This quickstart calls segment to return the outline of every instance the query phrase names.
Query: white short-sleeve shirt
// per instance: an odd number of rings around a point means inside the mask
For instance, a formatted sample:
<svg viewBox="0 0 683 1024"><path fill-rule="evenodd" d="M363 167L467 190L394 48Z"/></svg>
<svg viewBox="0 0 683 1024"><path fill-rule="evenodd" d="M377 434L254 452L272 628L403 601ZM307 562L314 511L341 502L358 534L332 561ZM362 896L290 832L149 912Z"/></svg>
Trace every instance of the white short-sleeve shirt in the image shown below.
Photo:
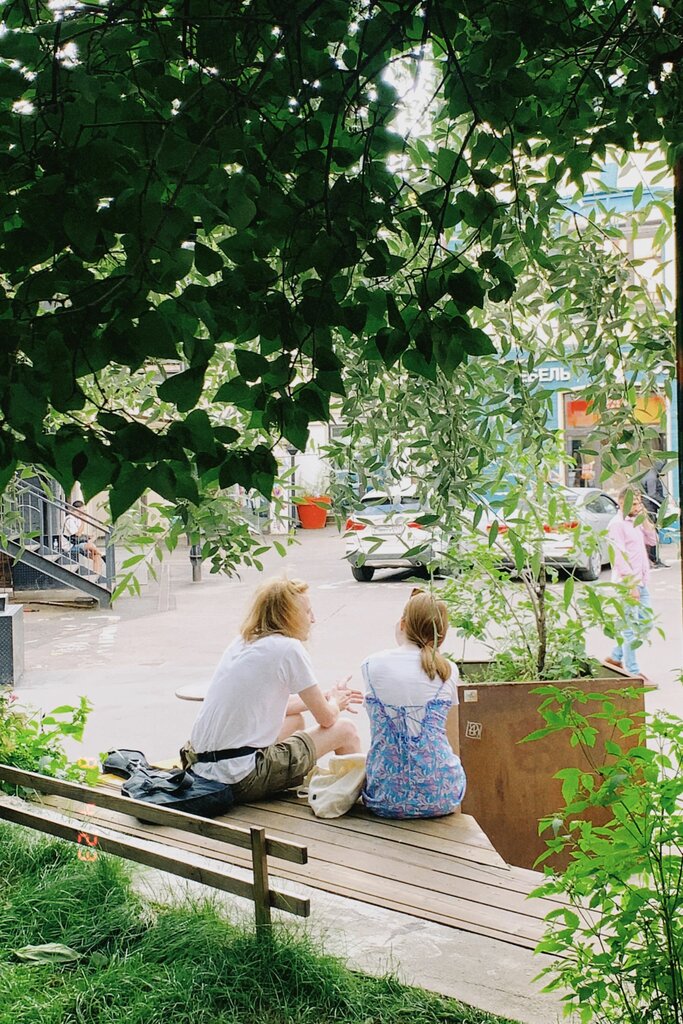
<svg viewBox="0 0 683 1024"><path fill-rule="evenodd" d="M289 697L317 684L309 656L300 640L278 634L272 634L248 643L240 637L231 644L224 653L211 681L202 709L193 727L190 739L195 751L200 752L234 748L244 746L265 747L275 742L282 727ZM255 767L255 754L217 762L197 763L193 770L204 777L233 784L245 778Z"/></svg>
<svg viewBox="0 0 683 1024"><path fill-rule="evenodd" d="M457 685L459 675L457 667L453 664L450 678L444 683L438 675L431 680L421 665L421 649L416 645L406 641L400 646L371 655L363 664L362 669L365 682L371 686L375 695L383 704L412 708L416 711L409 721L409 731L416 734L420 731L421 710L428 701L437 695L453 704L458 704Z"/></svg>
<svg viewBox="0 0 683 1024"><path fill-rule="evenodd" d="M61 547L64 552L70 552L72 546L71 537L84 535L84 526L81 519L72 514L66 516L62 529Z"/></svg>

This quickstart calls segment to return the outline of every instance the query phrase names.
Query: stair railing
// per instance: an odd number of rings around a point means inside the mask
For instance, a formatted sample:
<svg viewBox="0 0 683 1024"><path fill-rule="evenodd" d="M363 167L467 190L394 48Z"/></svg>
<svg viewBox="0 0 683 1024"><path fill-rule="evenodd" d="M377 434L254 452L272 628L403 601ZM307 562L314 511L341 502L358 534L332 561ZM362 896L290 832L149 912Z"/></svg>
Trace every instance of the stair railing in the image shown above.
<svg viewBox="0 0 683 1024"><path fill-rule="evenodd" d="M25 547L44 557L59 555L60 564L69 565L77 571L81 567L94 573L92 561L86 556L72 553L72 546L63 532L66 516L77 513L79 518L90 530L93 542L104 549L105 569L102 578L107 590L113 591L116 577L115 546L112 539L112 530L105 523L81 509L74 510L69 503L57 497L49 496L37 486L31 483L22 482L11 495L6 493L5 500L12 514L7 525L13 533L17 533L17 512L21 518L20 535L16 540Z"/></svg>

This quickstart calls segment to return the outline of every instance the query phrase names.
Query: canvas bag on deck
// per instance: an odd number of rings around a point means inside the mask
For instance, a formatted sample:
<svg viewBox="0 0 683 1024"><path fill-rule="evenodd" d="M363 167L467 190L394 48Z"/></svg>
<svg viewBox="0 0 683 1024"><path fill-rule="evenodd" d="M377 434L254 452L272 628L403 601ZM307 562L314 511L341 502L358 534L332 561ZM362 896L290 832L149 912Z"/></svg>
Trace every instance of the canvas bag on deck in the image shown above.
<svg viewBox="0 0 683 1024"><path fill-rule="evenodd" d="M360 754L332 755L327 769L315 767L309 777L308 784L307 800L315 815L321 818L336 818L342 816L352 808L359 798L365 782L365 754Z"/></svg>

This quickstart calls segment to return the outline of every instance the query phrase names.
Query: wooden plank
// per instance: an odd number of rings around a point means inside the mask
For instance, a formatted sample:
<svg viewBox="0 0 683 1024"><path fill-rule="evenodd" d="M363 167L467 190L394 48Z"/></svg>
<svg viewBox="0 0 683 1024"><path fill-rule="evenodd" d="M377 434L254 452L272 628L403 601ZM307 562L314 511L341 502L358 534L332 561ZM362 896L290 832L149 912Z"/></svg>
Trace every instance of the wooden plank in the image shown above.
<svg viewBox="0 0 683 1024"><path fill-rule="evenodd" d="M342 817L346 819L353 819L375 824L383 824L390 828L417 832L423 835L439 836L457 841L465 841L470 845L492 850L496 849L472 815L457 813L436 818L394 819L376 815L364 807L361 803L358 803ZM288 805L311 817L312 813L306 798L297 796L293 791L288 791L263 802L269 807ZM342 819L325 819L332 821L339 821Z"/></svg>
<svg viewBox="0 0 683 1024"><path fill-rule="evenodd" d="M378 843L371 840L363 842L363 836L354 836L357 846L348 848L327 840L309 839L309 860L307 868L291 876L308 885L315 872L314 861L350 869L357 873L356 893L363 893L372 882L365 876L376 876L389 879L400 886L410 885L447 896L455 896L488 906L494 906L540 918L557 904L551 901L527 901L528 887L516 888L496 885L497 879L493 872L487 876L471 879L447 868L452 868L448 857L434 858L431 864L424 864L422 851L419 864L413 860L397 860L393 857L390 842ZM175 846L183 843L183 848L199 852L194 839L176 833L166 838ZM114 828L130 831L130 822L115 821ZM222 855L219 847L211 843L209 856L216 857ZM140 826L136 834L145 835L144 826ZM229 854L224 855L233 863L239 862ZM507 872L498 872L503 879L507 879Z"/></svg>
<svg viewBox="0 0 683 1024"><path fill-rule="evenodd" d="M87 833L82 832L79 822L75 824L32 809L30 804L20 807L8 804L0 797L0 818L70 841L79 843L85 834L95 843L88 843L89 847L96 847L98 851L108 853L249 899L254 900L254 884L221 872L128 842L119 835L111 835L108 829L89 823ZM271 889L270 894L270 904L278 909L303 917L310 916L310 900Z"/></svg>
<svg viewBox="0 0 683 1024"><path fill-rule="evenodd" d="M380 839L360 833L338 829L330 836L329 824L310 816L288 818L281 813L276 819L285 835L303 839L310 846L309 855L335 863L341 861L352 866L357 862L357 853L374 858L368 869L373 874L378 860L382 862L381 872L386 873L385 861L399 861L399 865L392 873L397 877L401 877L400 863L409 865L412 871L419 857L419 867L505 890L526 895L539 885L544 877L540 873L506 866L504 870L494 866L477 864L446 853L438 853L395 842L394 837ZM238 806L231 813L231 819L247 829L255 825L264 826L276 839L278 829L273 827L273 815L261 805ZM213 856L218 846L205 837L203 849L211 848ZM168 829L166 833L176 842L182 834ZM128 816L118 816L117 827L121 827ZM140 822L143 835L150 831L148 827ZM197 848L190 840L188 849ZM492 901L499 901L492 895Z"/></svg>
<svg viewBox="0 0 683 1024"><path fill-rule="evenodd" d="M289 814L288 808L293 808L292 815L300 820L318 822L327 829L347 830L353 834L372 835L389 839L397 845L403 845L408 849L430 850L437 853L446 853L481 866L488 865L508 872L511 868L495 851L472 817L467 815L455 815L459 819L463 819L462 824L454 825L453 837L447 840L420 833L418 821L413 829L415 836L395 830L393 821L383 820L364 812L353 818L347 815L339 819L322 821L313 815L306 802L293 797L255 803L237 805L225 816L217 820L244 821L246 816L264 809L280 815ZM464 839L471 834L475 837L478 833L483 837L485 845L470 848ZM112 776L103 776L102 780L110 789L120 788L120 780ZM298 830L290 820L282 830L287 835L296 835Z"/></svg>
<svg viewBox="0 0 683 1024"><path fill-rule="evenodd" d="M418 832L424 835L441 836L447 838L466 835L468 844L490 849L496 848L473 816L459 812L434 818L416 818L408 819L384 818L373 813L358 801L345 816L372 822L383 822L391 827ZM269 803L286 803L300 808L310 813L309 805L305 797L299 797L293 790L274 796Z"/></svg>
<svg viewBox="0 0 683 1024"><path fill-rule="evenodd" d="M414 870L413 883L407 876L397 882L384 861L378 859L375 871L367 872L356 866L333 861L322 862L312 853L306 868L278 867L277 872L279 876L342 896L381 906L414 916L501 939L506 927L511 930L507 941L533 948L542 935L542 919L556 904L548 900L526 900L524 893L504 894L515 898L501 901L496 891L487 886L470 884L469 891L453 884L453 878L447 877L441 893L439 879L428 872ZM241 850L216 854L231 858L231 863L241 863ZM185 842L195 841L186 835ZM385 873L380 873L384 862Z"/></svg>
<svg viewBox="0 0 683 1024"><path fill-rule="evenodd" d="M532 931L537 932L536 926L546 913L557 904L550 900L527 900L525 892L499 892L488 883L474 883L422 869L418 866L400 865L405 868L402 878L398 879L392 867L383 858L374 858L375 862L369 869L364 859L347 852L347 858L334 857L335 847L330 844L331 859L320 862L312 851L306 870L277 868L280 876L317 888L363 900L376 888L377 880L391 884L392 899L383 888L379 905L394 905L403 912L419 911L422 900L420 890L444 901L444 907L450 906L455 898L470 907L467 917L472 925L483 924L488 933L490 929L490 909L497 908L516 914L527 920ZM442 912L439 917L453 925L452 916L449 912ZM431 921L434 910L431 903L432 909L420 914ZM477 904L483 905L486 921L481 921L482 915L477 909ZM177 842L194 842L180 835ZM407 898L401 898L400 894L408 891L412 894ZM241 854L235 851L228 856L240 858ZM460 927L467 927L459 913Z"/></svg>
<svg viewBox="0 0 683 1024"><path fill-rule="evenodd" d="M383 818L372 813L358 803L345 817L364 821L373 824L381 823L393 830L397 829L417 833L421 836L441 837L456 842L461 842L468 846L491 851L497 853L495 848L474 817L459 813L436 819L411 819L407 820ZM311 818L311 812L306 801L293 795L278 798L274 803L284 803L298 808ZM498 855L500 866L507 868L507 863Z"/></svg>
<svg viewBox="0 0 683 1024"><path fill-rule="evenodd" d="M438 924L466 933L481 935L511 945L534 950L545 933L542 928L534 927L532 922L528 928L523 927L513 934L490 927L486 924L474 919L463 919L448 913L449 907L424 907L419 903L413 908L392 900L390 896L369 891L362 895L341 885L334 886L322 882L316 883L316 887L344 898L358 901L398 913L406 914L410 917ZM287 877L290 869L284 868L282 872L283 877Z"/></svg>
<svg viewBox="0 0 683 1024"><path fill-rule="evenodd" d="M332 836L321 832L319 825L301 822L309 852L309 865L315 860L354 868L360 873L390 878L400 884L414 884L436 892L459 895L475 901L525 912L527 897L532 890L541 883L543 876L537 875L532 882L518 878L510 873L491 868L482 870L471 864L420 850L416 859L414 847L401 848L389 841L380 841L357 834L336 833ZM531 916L541 916L557 905L556 901L543 902L539 897L538 908ZM259 817L249 818L274 831L267 811ZM311 875L309 871L299 873L302 880ZM341 835L346 840L343 844L338 841Z"/></svg>
<svg viewBox="0 0 683 1024"><path fill-rule="evenodd" d="M266 842L265 829L252 826L250 830L251 842L251 857L254 882L254 896L256 927L257 933L262 934L271 927L270 899L266 850Z"/></svg>
<svg viewBox="0 0 683 1024"><path fill-rule="evenodd" d="M528 911L520 913L481 903L475 903L457 896L434 893L430 890L407 884L397 885L392 879L366 875L339 865L328 864L311 860L306 869L308 884L329 892L347 896L363 902L375 902L410 915L435 920L447 921L452 927L483 933L502 939L507 936L515 942L522 939L530 943L539 941L543 933L543 926L538 918L531 917ZM292 877L292 869L285 867L282 874ZM363 888L359 890L358 883L362 878Z"/></svg>
<svg viewBox="0 0 683 1024"><path fill-rule="evenodd" d="M196 881L207 883L253 901L253 883L223 875L186 862L172 856L134 845L124 839L113 836L99 825L89 822L87 834L97 842L88 845L97 847L98 852L109 853L175 874ZM10 806L0 799L0 817L8 821L76 843L84 834L79 825L28 809L30 805L23 807Z"/></svg>
<svg viewBox="0 0 683 1024"><path fill-rule="evenodd" d="M23 771L4 765L0 765L0 780L44 793L76 800L128 814L132 814L161 825L178 829L250 850L252 841L248 830L226 824L224 819L214 820L133 800L111 791L114 787L103 789L55 779L32 772ZM268 855L302 864L306 863L307 855L305 847L288 841L266 839L266 850Z"/></svg>
<svg viewBox="0 0 683 1024"><path fill-rule="evenodd" d="M368 875L362 872L311 858L306 868L285 864L279 865L276 872L279 877L333 894L378 906L465 931L483 935L532 949L541 938L542 930L540 917L527 900L522 902L523 911L499 911L496 903L491 906L455 897L451 893L437 894L430 889L396 883L390 878ZM249 867L249 861L239 849L225 850L216 854L239 866ZM191 837L185 837L186 844L192 842ZM552 908L546 904L544 912Z"/></svg>
<svg viewBox="0 0 683 1024"><path fill-rule="evenodd" d="M415 848L450 854L475 863L492 865L504 870L508 870L508 865L492 847L472 847L454 837L446 839L414 830L395 829L394 824L378 819L362 818L346 815L342 818L325 820L325 827L331 830L346 830L350 832L390 839L396 843L401 843ZM249 808L249 814L260 807L279 815L311 819L312 815L308 809L289 802L273 801L256 804L239 805L230 813L240 815L244 808Z"/></svg>
<svg viewBox="0 0 683 1024"><path fill-rule="evenodd" d="M494 846L472 816L464 814L455 814L436 819L385 819L373 814L359 804L340 819L330 819L325 822L327 826L345 827L349 819L360 819L370 826L381 825L392 830L399 829L417 833L420 837L431 836L440 837L469 846L496 852ZM304 798L298 798L292 790L274 797L270 800L238 805L217 820L223 821L230 820L245 807L254 808L264 808L279 812L283 812L283 805L292 808L297 808L297 815L312 820L316 820ZM120 788L121 780L113 776L105 776L101 777L111 788ZM506 870L509 866L499 854L494 860Z"/></svg>
<svg viewBox="0 0 683 1024"><path fill-rule="evenodd" d="M414 908L393 900L385 894L379 894L371 890L361 894L340 884L331 884L321 881L315 883L315 887L346 899L358 901L397 913L405 914L412 918L428 921L466 933L480 935L511 945L534 950L543 936L544 930L531 920L529 928L522 928L514 934L499 930L473 919L461 919L448 913L449 907L426 908L418 903ZM284 866L281 873L283 877L288 877L292 869Z"/></svg>

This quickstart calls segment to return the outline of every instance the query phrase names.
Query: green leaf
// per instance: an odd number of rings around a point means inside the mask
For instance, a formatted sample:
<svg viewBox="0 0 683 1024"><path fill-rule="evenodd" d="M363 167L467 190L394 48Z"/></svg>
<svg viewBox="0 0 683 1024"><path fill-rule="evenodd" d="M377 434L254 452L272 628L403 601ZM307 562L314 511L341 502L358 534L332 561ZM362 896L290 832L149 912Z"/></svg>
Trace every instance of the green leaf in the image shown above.
<svg viewBox="0 0 683 1024"><path fill-rule="evenodd" d="M282 405L282 433L293 445L301 451L305 450L308 441L309 433L308 428L309 418L305 410L301 406L290 401L285 401Z"/></svg>
<svg viewBox="0 0 683 1024"><path fill-rule="evenodd" d="M220 253L196 241L195 246L194 262L198 272L204 276L208 276L221 270L224 264Z"/></svg>
<svg viewBox="0 0 683 1024"><path fill-rule="evenodd" d="M19 959L31 963L41 964L75 962L81 958L82 954L61 943L46 943L39 945L29 945L13 950L14 955Z"/></svg>
<svg viewBox="0 0 683 1024"><path fill-rule="evenodd" d="M149 471L144 467L138 466L134 467L124 465L114 481L115 485L110 492L109 501L112 519L115 522L140 496L148 488L149 478Z"/></svg>
<svg viewBox="0 0 683 1024"><path fill-rule="evenodd" d="M227 217L228 223L238 230L243 230L249 226L256 215L257 208L253 200L246 195L244 190L245 186L243 181L238 177L232 177L228 189L228 204Z"/></svg>
<svg viewBox="0 0 683 1024"><path fill-rule="evenodd" d="M457 162L459 158L457 150L441 148L438 151L436 165L436 172L443 181L448 181L453 173Z"/></svg>
<svg viewBox="0 0 683 1024"><path fill-rule="evenodd" d="M213 401L223 403L229 403L244 409L253 409L255 404L257 388L251 386L240 377L236 377L222 384L214 396Z"/></svg>
<svg viewBox="0 0 683 1024"><path fill-rule="evenodd" d="M88 214L72 208L67 208L63 216L63 224L65 232L70 241L77 251L82 252L86 257L92 254L97 240L98 230L98 225L92 213Z"/></svg>
<svg viewBox="0 0 683 1024"><path fill-rule="evenodd" d="M255 381L259 379L267 373L269 368L269 363L267 359L259 353L248 350L237 350L235 356L238 371L243 378L248 381Z"/></svg>
<svg viewBox="0 0 683 1024"><path fill-rule="evenodd" d="M474 306L483 308L486 291L478 274L470 267L461 272L451 274L448 279L448 290L460 309L465 311Z"/></svg>
<svg viewBox="0 0 683 1024"><path fill-rule="evenodd" d="M394 328L400 331L405 331L405 324L397 305L395 298L391 292L386 292L386 299L389 325Z"/></svg>
<svg viewBox="0 0 683 1024"><path fill-rule="evenodd" d="M157 393L162 400L174 403L180 412L188 411L195 406L203 390L206 366L194 366L180 373L173 375L157 387Z"/></svg>
<svg viewBox="0 0 683 1024"><path fill-rule="evenodd" d="M526 561L526 554L522 544L514 532L509 532L507 535L507 539L512 549L515 568L520 571L524 568Z"/></svg>
<svg viewBox="0 0 683 1024"><path fill-rule="evenodd" d="M409 372L417 374L435 383L437 379L437 366L435 361L427 361L422 353L414 349L410 348L405 352L401 358L401 363Z"/></svg>
<svg viewBox="0 0 683 1024"><path fill-rule="evenodd" d="M462 326L458 325L458 336L464 350L467 354L478 356L494 354L495 347L492 341L484 331L478 328L472 328L467 325Z"/></svg>
<svg viewBox="0 0 683 1024"><path fill-rule="evenodd" d="M390 368L398 360L404 351L408 348L410 341L408 334L403 330L384 328L377 333L375 343L385 364Z"/></svg>

